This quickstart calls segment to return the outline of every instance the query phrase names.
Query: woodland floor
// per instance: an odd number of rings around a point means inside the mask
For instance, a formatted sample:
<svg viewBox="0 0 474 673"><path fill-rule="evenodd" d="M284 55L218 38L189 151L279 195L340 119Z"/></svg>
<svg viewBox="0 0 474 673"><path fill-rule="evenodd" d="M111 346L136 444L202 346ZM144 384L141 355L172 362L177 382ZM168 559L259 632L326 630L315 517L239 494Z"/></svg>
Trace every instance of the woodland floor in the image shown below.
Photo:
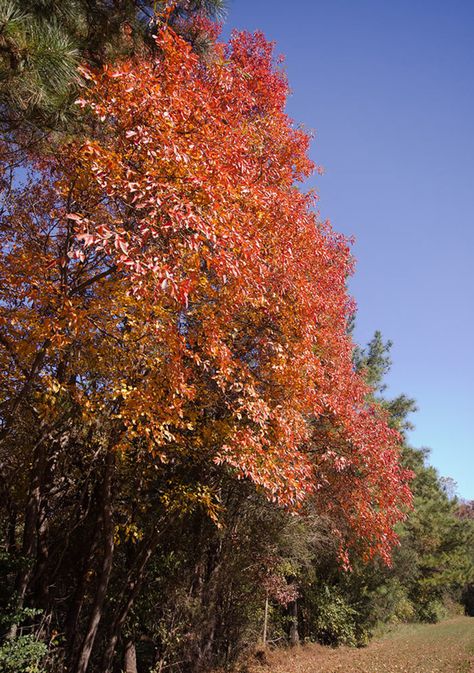
<svg viewBox="0 0 474 673"><path fill-rule="evenodd" d="M474 617L457 617L432 625L408 625L397 628L383 637L373 641L368 647L359 649L345 648L332 649L314 645L309 645L290 650L276 650L265 655L266 663L248 667L249 673L474 673Z"/></svg>

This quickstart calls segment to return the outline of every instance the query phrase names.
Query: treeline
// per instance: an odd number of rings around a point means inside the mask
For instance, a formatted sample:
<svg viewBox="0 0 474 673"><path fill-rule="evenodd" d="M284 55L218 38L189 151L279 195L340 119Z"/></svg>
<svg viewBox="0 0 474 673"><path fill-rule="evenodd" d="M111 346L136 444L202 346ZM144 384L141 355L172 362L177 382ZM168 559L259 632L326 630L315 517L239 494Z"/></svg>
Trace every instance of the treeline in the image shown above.
<svg viewBox="0 0 474 673"><path fill-rule="evenodd" d="M10 673L200 672L232 664L255 643L283 644L309 640L364 645L378 625L395 621L436 620L462 604L472 613L473 529L471 504L459 504L420 451L407 447L404 437L415 404L405 396L386 400L382 381L389 366L389 346L377 333L365 351L355 349L349 332L354 310L345 283L353 266L347 242L314 214L314 199L300 184L314 168L307 154L310 138L284 114L288 85L263 35L237 34L226 46L217 42L221 1L176 2L0 1L1 124L0 301L0 548L1 670Z"/></svg>
<svg viewBox="0 0 474 673"><path fill-rule="evenodd" d="M317 552L302 583L300 624L304 635L329 645L341 644L363 645L368 642L375 628L399 622L435 622L457 611L463 610L472 615L472 585L474 554L474 518L472 514L472 503L461 502L455 497L453 481L444 479L427 462L429 449L415 449L404 440L401 458L404 465L414 472L411 487L414 497L413 508L399 528L399 544L394 549L390 566L376 561L367 562L360 558L356 559L350 572L342 571L333 553ZM389 415L391 424L404 435L412 427L408 416L416 410L415 402L403 395L387 400L383 378L391 364L389 354L391 342L384 343L378 331L365 350L355 350L356 367L362 367Z"/></svg>
<svg viewBox="0 0 474 673"><path fill-rule="evenodd" d="M219 526L200 508L167 516L166 525L155 538L149 530L164 513L150 481L144 483L142 470L134 466L135 455L122 458L114 474L114 555L107 600L99 632L100 646L93 657L91 671L122 670L129 672L162 670L199 671L230 664L256 645L283 646L300 642L319 642L330 645L366 645L376 628L402 622L433 622L463 610L473 615L474 527L472 503L460 503L447 489L433 467L426 465L427 452L404 445L402 459L413 474L414 507L398 531L400 540L390 566L378 559L368 560L354 553L349 568L344 568L329 516L318 506L294 515L271 503L251 485L215 472L211 479L219 484ZM18 546L19 528L16 516L29 478L9 484L7 507L2 510L3 536L1 564L4 643L0 651L3 671L57 671L75 670L65 657L74 653L88 625L83 616L89 616L97 601L104 560L101 550L104 535L100 496L102 474L88 468L75 446L76 455L62 456L60 493L47 495L47 543L38 550L34 568ZM356 361L377 386L382 384L381 374L387 369L387 348L378 332L365 351L356 353ZM403 429L414 402L404 397L384 402L391 411L391 423ZM24 602L14 610L24 577L29 577ZM131 525L129 507L137 509ZM145 571L144 561L148 553L151 557ZM35 606L50 605L49 612ZM127 613L127 602L134 604Z"/></svg>

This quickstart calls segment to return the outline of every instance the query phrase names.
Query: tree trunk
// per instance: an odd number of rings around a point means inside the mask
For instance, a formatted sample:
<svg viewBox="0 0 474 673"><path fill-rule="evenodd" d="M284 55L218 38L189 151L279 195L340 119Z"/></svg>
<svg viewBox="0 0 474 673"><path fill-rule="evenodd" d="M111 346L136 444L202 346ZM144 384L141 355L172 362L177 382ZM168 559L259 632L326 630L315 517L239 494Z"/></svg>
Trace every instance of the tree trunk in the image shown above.
<svg viewBox="0 0 474 673"><path fill-rule="evenodd" d="M109 449L107 454L103 487L102 506L102 518L104 537L104 551L101 571L94 601L88 624L87 630L78 655L75 673L86 673L100 622L102 617L104 604L112 568L114 546L111 495L111 489L114 460L113 450Z"/></svg>
<svg viewBox="0 0 474 673"><path fill-rule="evenodd" d="M290 635L290 645L294 646L298 645L300 641L299 637L298 626L298 619L297 600L295 599L291 605L291 612Z"/></svg>
<svg viewBox="0 0 474 673"><path fill-rule="evenodd" d="M134 643L131 639L127 639L125 646L124 659L124 673L138 673L137 668L136 648Z"/></svg>
<svg viewBox="0 0 474 673"><path fill-rule="evenodd" d="M104 653L102 669L102 673L108 673L111 669L119 637L128 615L141 588L145 575L145 571L149 560L157 546L163 531L155 529L144 543L140 550L132 567L129 571L121 593L117 602L118 608L110 629L108 642Z"/></svg>
<svg viewBox="0 0 474 673"><path fill-rule="evenodd" d="M16 595L15 612L20 613L24 606L25 597L32 574L32 558L36 547L39 522L41 499L43 489L47 458L46 438L42 437L36 444L33 454L33 462L31 471L29 496L25 511L22 551L24 566L20 571L16 580ZM15 639L18 629L18 623L13 623L7 634L7 639Z"/></svg>
<svg viewBox="0 0 474 673"><path fill-rule="evenodd" d="M97 549L98 543L98 532L101 525L101 512L95 511L93 518L93 527L94 533L91 537L87 550L83 555L83 561L73 598L70 604L66 619L65 633L66 643L66 653L68 664L68 671L75 657L78 640L78 626L86 593L87 583L93 557Z"/></svg>
<svg viewBox="0 0 474 673"><path fill-rule="evenodd" d="M0 442L6 439L10 433L12 431L16 415L24 398L28 395L33 385L35 379L43 364L49 347L51 343L50 339L46 339L40 348L35 357L30 370L26 375L26 379L22 387L18 393L15 399L13 399L11 408L6 415L4 426L0 432Z"/></svg>
<svg viewBox="0 0 474 673"><path fill-rule="evenodd" d="M268 591L267 591L265 599L264 619L263 630L262 643L264 648L266 647L267 641L268 618L269 604L269 602Z"/></svg>
<svg viewBox="0 0 474 673"><path fill-rule="evenodd" d="M49 557L48 537L49 529L49 522L47 513L42 505L38 517L37 536L36 567L34 577L32 580L32 584L35 597L35 604L39 606L45 614L48 610L50 601L49 590L49 579L47 570Z"/></svg>
<svg viewBox="0 0 474 673"><path fill-rule="evenodd" d="M12 556L16 555L17 551L16 537L17 519L17 513L16 509L13 505L9 504L8 511L8 517L7 540L7 552Z"/></svg>

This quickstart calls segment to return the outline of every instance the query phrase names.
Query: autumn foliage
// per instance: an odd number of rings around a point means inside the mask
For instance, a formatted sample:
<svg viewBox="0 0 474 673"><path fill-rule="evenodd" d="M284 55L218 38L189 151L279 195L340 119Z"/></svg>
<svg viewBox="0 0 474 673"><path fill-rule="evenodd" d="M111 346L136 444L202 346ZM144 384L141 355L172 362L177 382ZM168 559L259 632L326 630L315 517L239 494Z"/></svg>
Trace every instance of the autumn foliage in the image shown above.
<svg viewBox="0 0 474 673"><path fill-rule="evenodd" d="M204 62L181 37L164 25L156 37L159 57L150 61L133 59L85 75L89 83L78 103L89 122L90 133L63 143L60 152L31 156L32 175L4 183L11 192L1 225L0 319L2 418L2 441L18 450L5 464L11 472L32 464L36 487L22 484L28 502L23 551L31 554L35 518L42 507L41 491L66 498L68 480L53 490L55 477L67 466L87 488L91 473L101 456L98 487L89 498L100 503L105 549L99 577L105 588L92 603L91 615L100 614L111 572L114 544L135 539L144 547L130 567L131 587L159 540L154 531L166 518L202 507L217 524L223 511L218 474L252 484L278 505L300 513L308 506L329 516L345 562L350 547L388 559L395 539L394 527L409 504L408 473L399 466L399 437L376 405L368 401L370 390L352 364L353 345L347 326L354 309L345 284L353 266L348 242L317 217L314 195L300 186L315 167L307 156L310 137L285 114L287 79L274 61L272 47L261 34L236 33L227 46L218 43ZM85 671L98 626L92 617L74 670ZM131 604L123 595L111 627L110 657ZM24 574L19 582L25 591L31 578Z"/></svg>
<svg viewBox="0 0 474 673"><path fill-rule="evenodd" d="M53 391L62 386L87 417L106 415L117 426L114 448L126 453L133 445L168 462L189 454L228 464L238 477L247 477L284 505L293 507L312 494L340 520L340 532L353 531L385 555L393 542L393 526L409 498L405 475L398 465L397 438L377 408L365 402L368 389L351 364L352 343L346 325L353 308L345 283L352 266L348 242L319 220L313 209L315 198L296 187L314 168L307 155L309 135L294 126L284 110L288 88L285 77L273 64L272 46L259 34L236 34L227 46L218 45L211 62L204 66L188 45L169 28L156 37L162 56L154 62L126 62L89 75L94 84L79 102L96 120L96 137L66 144L59 159L52 157L41 168L50 179L37 187L39 213L15 211L4 235L5 266L2 275L2 324L17 359L31 363L39 354L44 363L34 374ZM74 377L62 381L57 369L71 349L74 353ZM24 374L11 363L20 387Z"/></svg>
<svg viewBox="0 0 474 673"><path fill-rule="evenodd" d="M314 168L307 155L309 135L294 126L284 111L288 87L284 75L273 66L272 48L261 35L237 34L226 48L218 46L212 63L205 69L188 46L169 29L157 36L163 57L156 63L126 63L97 75L91 95L82 101L102 123L101 139L68 148L68 186L73 179L78 184L69 196L77 244L71 254L78 259L101 250L122 276L128 292L144 312L137 330L146 330L160 356L147 375L129 387L121 411L127 426L123 446L137 435L152 450L171 458L176 450L203 451L216 462L225 462L290 507L313 493L377 550L388 553L400 506L408 501L406 478L397 463L397 435L389 430L380 412L365 401L368 390L351 365L352 342L346 331L352 305L346 291L346 276L352 271L348 244L313 212L314 198L296 187ZM117 331L117 321L106 330Z"/></svg>

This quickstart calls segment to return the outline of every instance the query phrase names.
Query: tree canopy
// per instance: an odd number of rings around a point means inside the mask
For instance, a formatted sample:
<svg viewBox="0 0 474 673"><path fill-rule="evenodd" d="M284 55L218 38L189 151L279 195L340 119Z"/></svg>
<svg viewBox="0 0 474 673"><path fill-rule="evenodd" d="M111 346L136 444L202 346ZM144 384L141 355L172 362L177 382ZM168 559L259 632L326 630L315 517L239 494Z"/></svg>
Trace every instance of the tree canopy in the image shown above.
<svg viewBox="0 0 474 673"><path fill-rule="evenodd" d="M156 28L157 17L169 6L165 19L201 52L209 46L206 34L199 29L199 22L192 27L190 21L194 17L221 18L224 14L225 8L222 0L180 0L174 3L147 0L0 0L0 114L4 130L16 129L23 124L32 124L42 130L52 131L71 126L73 104L82 81L81 67L85 65L97 66L121 57L146 54L154 45L152 36Z"/></svg>

